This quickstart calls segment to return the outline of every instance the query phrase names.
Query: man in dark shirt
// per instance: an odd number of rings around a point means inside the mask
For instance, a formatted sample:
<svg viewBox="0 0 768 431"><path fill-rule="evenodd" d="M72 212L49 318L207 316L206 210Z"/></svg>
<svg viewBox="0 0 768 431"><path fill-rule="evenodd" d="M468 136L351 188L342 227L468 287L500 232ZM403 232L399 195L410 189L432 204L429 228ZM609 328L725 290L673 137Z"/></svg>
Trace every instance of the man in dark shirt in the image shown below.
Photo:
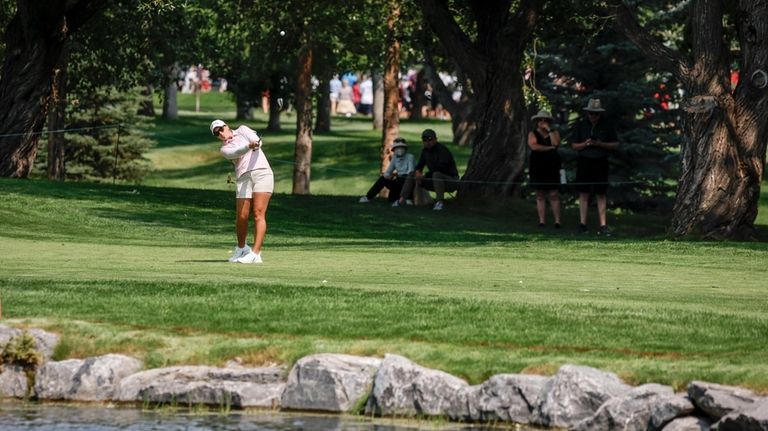
<svg viewBox="0 0 768 431"><path fill-rule="evenodd" d="M449 149L438 142L435 131L431 129L425 129L422 134L423 149L414 171L406 180L397 206L403 205L411 200L414 188L417 185L436 193L436 202L433 210L442 210L444 206L444 192L455 192L458 187L459 176L455 161ZM426 165L429 170L425 175L422 171Z"/></svg>
<svg viewBox="0 0 768 431"><path fill-rule="evenodd" d="M587 218L589 198L590 193L594 193L596 197L600 227L598 234L604 236L610 236L611 232L608 228L606 218L606 194L608 186L609 167L608 154L618 147L618 141L615 131L601 115L606 110L601 107L600 99L590 99L585 110L589 117L577 125L572 140L572 148L578 152L576 183L579 194L580 224L579 233L588 233Z"/></svg>

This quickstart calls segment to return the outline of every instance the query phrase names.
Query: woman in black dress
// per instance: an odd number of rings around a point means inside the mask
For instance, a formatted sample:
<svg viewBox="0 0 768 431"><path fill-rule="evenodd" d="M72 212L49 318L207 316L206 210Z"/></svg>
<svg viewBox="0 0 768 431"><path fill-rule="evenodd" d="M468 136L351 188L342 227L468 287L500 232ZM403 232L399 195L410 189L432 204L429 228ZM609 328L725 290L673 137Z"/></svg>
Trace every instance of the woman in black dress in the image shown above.
<svg viewBox="0 0 768 431"><path fill-rule="evenodd" d="M528 145L531 150L529 170L530 184L535 189L539 227L544 227L546 223L545 218L546 200L549 200L553 215L555 228L560 228L560 204L558 192L560 181L560 175L561 161L557 150L561 141L559 133L555 130L551 130L551 125L553 118L549 112L543 110L531 118L535 127L528 135Z"/></svg>

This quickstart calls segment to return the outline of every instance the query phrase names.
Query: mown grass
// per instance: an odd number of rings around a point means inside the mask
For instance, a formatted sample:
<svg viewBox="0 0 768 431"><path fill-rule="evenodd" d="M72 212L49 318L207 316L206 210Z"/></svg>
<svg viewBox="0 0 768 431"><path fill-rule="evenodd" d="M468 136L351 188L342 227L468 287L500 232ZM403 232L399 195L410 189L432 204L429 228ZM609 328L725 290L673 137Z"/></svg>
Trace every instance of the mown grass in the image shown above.
<svg viewBox="0 0 768 431"><path fill-rule="evenodd" d="M83 357L118 351L142 358L149 367L186 363L222 365L236 356L248 364L291 363L302 356L321 351L380 356L390 351L478 382L497 372L553 373L563 363L587 364L614 371L631 383L660 382L681 387L693 378L742 385L768 392L768 243L768 194L763 193L758 224L759 242L711 242L669 239L665 234L667 215L614 212L609 216L618 235L608 240L574 234L575 207L567 207L562 230L536 228L533 203L518 199L479 208L448 202L448 210L437 214L427 208L392 209L384 203L356 204L357 196L369 186L377 171L377 135L363 119L337 119L333 135L317 138L312 197L276 193L269 208L269 231L262 266L227 264L233 241L233 192L221 181L232 167L219 159L206 127L210 117L221 115L226 101L218 100L219 112L185 113L179 123L158 123L153 132L163 137L151 155L158 170L142 185L108 185L0 179L0 297L5 321L14 325L42 326L63 334L56 358ZM276 148L269 154L286 191L289 168L274 162L291 154L292 131L264 137ZM423 127L447 128L446 123L406 123L403 134L414 141Z"/></svg>
<svg viewBox="0 0 768 431"><path fill-rule="evenodd" d="M621 236L609 241L529 227L533 209L523 201L483 212L454 206L439 215L423 207L398 211L383 204L358 205L353 197L276 195L270 212L270 229L262 266L229 265L225 260L232 245L232 195L220 191L0 180L0 287L5 318L16 324L38 324L65 333L58 357L75 357L117 351L135 354L154 366L176 363L222 363L236 355L252 363L289 363L301 356L319 351L382 355L387 352L399 353L477 382L497 372L551 372L566 361L613 369L631 382L659 381L680 386L695 378L768 389L768 325L765 281L768 251L765 243L716 243L665 240L662 220L625 214L614 215Z"/></svg>

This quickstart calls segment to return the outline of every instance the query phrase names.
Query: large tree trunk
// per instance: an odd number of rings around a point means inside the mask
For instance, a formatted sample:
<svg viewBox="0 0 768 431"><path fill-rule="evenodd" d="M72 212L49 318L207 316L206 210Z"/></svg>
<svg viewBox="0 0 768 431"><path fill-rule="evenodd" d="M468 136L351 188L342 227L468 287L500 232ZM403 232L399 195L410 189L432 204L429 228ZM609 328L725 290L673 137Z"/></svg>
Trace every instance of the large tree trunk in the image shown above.
<svg viewBox="0 0 768 431"><path fill-rule="evenodd" d="M472 144L476 138L476 133L479 119L478 110L475 105L476 102L472 100L467 93L469 89L465 79L460 78L463 88L462 98L458 102L453 99L452 91L448 89L440 78L436 70L430 53L425 49L426 62L425 69L433 88L433 95L451 115L453 138L453 143L459 146L468 146Z"/></svg>
<svg viewBox="0 0 768 431"><path fill-rule="evenodd" d="M60 59L65 41L102 7L106 0L48 1L18 0L16 13L5 29L5 54L0 81L0 136L0 169L0 177L27 177L33 165L37 149L37 144L46 116L46 108L49 101L54 70Z"/></svg>
<svg viewBox="0 0 768 431"><path fill-rule="evenodd" d="M476 40L471 40L454 19L446 3L438 0L419 0L422 11L444 47L446 52L472 84L471 99L472 108L467 113L467 118L478 121L474 130L473 149L460 189L460 195L462 199L513 194L523 173L526 149L526 126L521 73L520 69L525 48L534 28L543 3L532 0L520 0L512 11L512 0L492 0L470 3L477 26Z"/></svg>
<svg viewBox="0 0 768 431"><path fill-rule="evenodd" d="M299 52L298 75L296 90L296 104L297 118L293 181L293 194L310 194L310 182L312 147L312 85L311 81L313 53L309 41L305 40Z"/></svg>
<svg viewBox="0 0 768 431"><path fill-rule="evenodd" d="M735 15L741 57L739 61L740 79L735 92L731 93L729 79L730 41L725 40L723 26L725 10L721 2L706 0L692 1L690 14L692 50L689 60L669 49L639 26L631 11L621 3L616 6L619 26L631 40L666 69L674 73L683 84L689 97L684 106L683 126L682 167L670 230L677 235L694 235L712 238L748 238L753 237L765 161L768 136L768 91L760 78L760 71L768 55L768 10L763 3L746 0L739 1Z"/></svg>
<svg viewBox="0 0 768 431"><path fill-rule="evenodd" d="M140 115L154 118L155 114L155 110L153 101L154 87L152 84L147 84L142 91L141 95L145 97L140 104L139 109L137 113ZM176 85L175 79L173 84Z"/></svg>
<svg viewBox="0 0 768 431"><path fill-rule="evenodd" d="M50 108L48 114L48 150L47 169L48 179L61 181L65 179L65 154L66 142L63 130L65 127L66 109L67 89L66 85L68 57L65 52L61 57L59 67L55 70L52 85Z"/></svg>
<svg viewBox="0 0 768 431"><path fill-rule="evenodd" d="M399 74L400 42L396 34L397 29L400 23L400 5L399 0L389 0L388 5L389 12L386 25L386 33L387 47L383 80L383 120L381 150L381 173L385 170L389 162L392 142L399 136L399 112L398 105L400 97L399 86Z"/></svg>

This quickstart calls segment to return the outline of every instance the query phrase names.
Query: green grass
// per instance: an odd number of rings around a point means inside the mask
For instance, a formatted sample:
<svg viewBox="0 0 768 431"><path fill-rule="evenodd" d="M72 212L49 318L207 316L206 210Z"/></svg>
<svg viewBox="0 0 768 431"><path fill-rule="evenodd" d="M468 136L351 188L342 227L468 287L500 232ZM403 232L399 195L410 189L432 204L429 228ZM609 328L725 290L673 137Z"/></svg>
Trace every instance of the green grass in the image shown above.
<svg viewBox="0 0 768 431"><path fill-rule="evenodd" d="M271 203L263 266L227 264L233 241L233 192L217 182L231 168L216 155L217 144L208 136L207 121L220 113L185 114L177 124L159 122L152 132L164 137L151 155L159 168L143 186L0 179L0 295L5 323L45 327L64 335L55 356L59 359L117 352L139 356L151 367L183 363L220 365L237 356L249 364L291 363L302 356L322 351L365 355L402 354L422 364L462 376L475 383L499 372L553 373L563 363L585 364L617 372L630 383L661 382L680 388L693 378L768 390L768 217L768 194L763 193L757 227L761 242L714 242L671 240L665 236L666 216L616 212L610 215L618 236L609 240L574 235L575 208L566 208L564 230L536 229L534 204L519 199L484 208L461 207L451 200L443 214L424 208L392 209L382 202L361 206L355 199L376 176L376 136L366 121L336 119L334 134L317 138L312 189L326 193L306 197L277 193ZM290 169L274 162L290 156L292 132L265 136L276 171L284 168L282 192L289 190ZM446 131L447 123L409 123L403 128L412 143L427 124Z"/></svg>

